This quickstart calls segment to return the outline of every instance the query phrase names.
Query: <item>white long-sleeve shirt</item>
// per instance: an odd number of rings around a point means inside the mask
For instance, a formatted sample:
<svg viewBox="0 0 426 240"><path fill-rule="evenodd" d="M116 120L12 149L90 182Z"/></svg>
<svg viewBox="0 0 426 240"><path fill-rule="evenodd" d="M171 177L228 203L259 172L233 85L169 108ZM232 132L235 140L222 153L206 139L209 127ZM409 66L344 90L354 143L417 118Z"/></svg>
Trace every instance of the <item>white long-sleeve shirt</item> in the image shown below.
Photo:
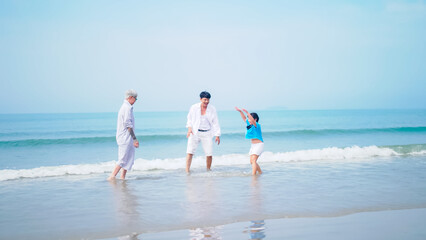
<svg viewBox="0 0 426 240"><path fill-rule="evenodd" d="M135 124L133 112L133 106L126 100L125 99L119 111L117 121L117 125L116 140L118 145L131 145L133 144L133 140L128 130L128 128L132 128L134 131Z"/></svg>
<svg viewBox="0 0 426 240"><path fill-rule="evenodd" d="M191 127L192 129L193 134L195 135L199 132L198 131L200 125L201 117L201 103L197 103L193 105L192 105L187 116L187 122L186 126L187 128ZM215 107L209 104L207 107L205 115L211 126L211 131L213 136L220 136L221 132L217 114Z"/></svg>

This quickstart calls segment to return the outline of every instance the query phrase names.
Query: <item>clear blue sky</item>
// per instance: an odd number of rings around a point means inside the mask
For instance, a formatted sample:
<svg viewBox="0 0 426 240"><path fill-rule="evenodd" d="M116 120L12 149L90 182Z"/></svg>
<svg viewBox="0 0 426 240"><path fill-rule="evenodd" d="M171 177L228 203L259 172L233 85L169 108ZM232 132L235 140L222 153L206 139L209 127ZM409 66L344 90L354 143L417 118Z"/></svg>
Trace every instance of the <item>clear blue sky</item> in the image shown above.
<svg viewBox="0 0 426 240"><path fill-rule="evenodd" d="M212 93L211 102L220 110L227 110L237 106L253 109L339 109L380 108L426 108L426 3L422 1L313 1L169 1L83 0L64 1L1 0L0 5L0 72L1 86L0 113L79 112L116 112L121 104L126 89L133 88L141 94L134 111L187 110L191 104L199 101L198 93L206 89Z"/></svg>

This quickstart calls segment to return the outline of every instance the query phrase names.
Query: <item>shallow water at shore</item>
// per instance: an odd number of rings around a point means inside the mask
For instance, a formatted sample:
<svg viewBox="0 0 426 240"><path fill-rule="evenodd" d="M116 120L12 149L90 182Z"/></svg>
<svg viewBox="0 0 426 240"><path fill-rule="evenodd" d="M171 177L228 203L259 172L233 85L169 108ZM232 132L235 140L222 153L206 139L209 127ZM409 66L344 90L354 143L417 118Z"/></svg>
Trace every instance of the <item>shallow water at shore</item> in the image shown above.
<svg viewBox="0 0 426 240"><path fill-rule="evenodd" d="M265 174L256 177L250 176L250 165L216 166L210 173L201 168L195 168L190 175L184 174L183 169L175 170L160 170L132 172L127 180L106 181L107 174L101 174L84 177L78 176L67 176L33 179L24 179L0 182L0 188L3 196L0 200L1 222L1 238L23 238L42 239L46 236L57 238L105 238L144 233L214 226L237 222L278 218L296 218L333 217L362 212L418 208L426 208L426 157L386 157L370 159L336 160L281 163L272 162L261 164Z"/></svg>
<svg viewBox="0 0 426 240"><path fill-rule="evenodd" d="M278 111L260 112L266 152L258 159L264 174L252 178L248 155L249 143L244 137L244 124L236 112L218 112L223 131L221 145L214 147L213 171L205 172L205 159L200 148L193 161L190 175L185 175L185 112L149 113L136 113L136 133L141 141L141 147L137 149L134 169L128 173L127 180L106 181L117 155L117 147L114 140L116 114L48 114L0 115L0 239L81 239L98 239L186 229L200 229L227 224L283 218L287 219L336 217L364 212L420 208L426 208L426 110L420 110L338 110L334 111ZM12 120L17 128L10 128Z"/></svg>

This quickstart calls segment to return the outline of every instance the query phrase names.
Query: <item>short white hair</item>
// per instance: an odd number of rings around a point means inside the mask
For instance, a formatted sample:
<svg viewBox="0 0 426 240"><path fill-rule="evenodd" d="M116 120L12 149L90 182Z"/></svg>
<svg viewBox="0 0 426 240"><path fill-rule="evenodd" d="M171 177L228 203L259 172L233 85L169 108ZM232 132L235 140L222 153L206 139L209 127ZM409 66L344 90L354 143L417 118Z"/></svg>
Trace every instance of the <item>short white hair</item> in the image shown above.
<svg viewBox="0 0 426 240"><path fill-rule="evenodd" d="M128 99L129 97L133 97L137 98L138 95L136 91L132 89L130 89L126 91L125 94L125 99Z"/></svg>

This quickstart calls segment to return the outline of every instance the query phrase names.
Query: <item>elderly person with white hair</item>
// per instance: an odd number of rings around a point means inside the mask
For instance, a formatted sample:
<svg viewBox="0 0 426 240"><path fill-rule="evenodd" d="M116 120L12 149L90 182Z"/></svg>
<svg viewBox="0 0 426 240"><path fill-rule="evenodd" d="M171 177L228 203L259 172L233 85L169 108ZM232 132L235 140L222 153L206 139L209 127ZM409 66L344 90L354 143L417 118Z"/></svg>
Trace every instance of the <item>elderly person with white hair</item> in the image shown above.
<svg viewBox="0 0 426 240"><path fill-rule="evenodd" d="M118 145L118 160L114 169L111 175L107 180L113 180L121 169L123 168L121 175L121 179L125 179L127 171L131 169L134 163L135 152L135 148L139 148L139 143L136 137L134 132L135 124L133 112L133 105L136 101L138 95L136 91L132 89L126 91L125 95L125 99L120 109L118 114L117 125L116 140Z"/></svg>

